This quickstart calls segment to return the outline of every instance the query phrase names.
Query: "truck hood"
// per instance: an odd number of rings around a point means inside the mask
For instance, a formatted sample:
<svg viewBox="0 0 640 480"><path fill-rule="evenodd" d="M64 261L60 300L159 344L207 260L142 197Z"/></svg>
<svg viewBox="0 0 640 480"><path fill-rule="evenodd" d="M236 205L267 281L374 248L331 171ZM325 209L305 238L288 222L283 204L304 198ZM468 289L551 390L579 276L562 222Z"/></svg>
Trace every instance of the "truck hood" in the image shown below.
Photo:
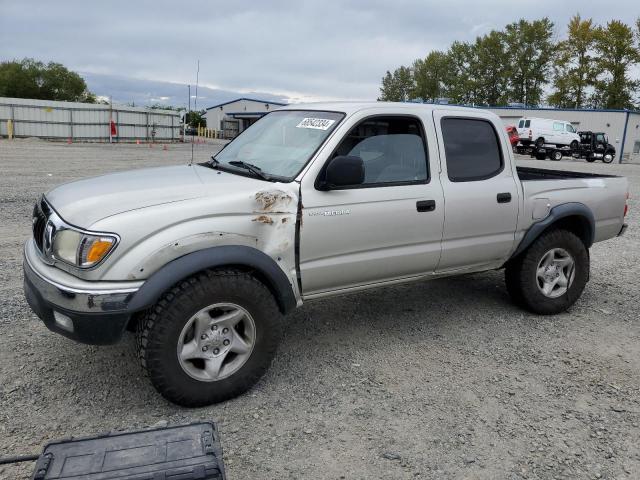
<svg viewBox="0 0 640 480"><path fill-rule="evenodd" d="M268 182L229 173L222 174L218 171L197 165L182 165L178 166L151 168L115 173L81 180L61 185L45 194L48 202L66 222L82 228L88 228L96 222L107 217L128 211L169 203L186 201L196 198L209 196L216 197L241 193L245 190L249 194L254 193Z"/></svg>

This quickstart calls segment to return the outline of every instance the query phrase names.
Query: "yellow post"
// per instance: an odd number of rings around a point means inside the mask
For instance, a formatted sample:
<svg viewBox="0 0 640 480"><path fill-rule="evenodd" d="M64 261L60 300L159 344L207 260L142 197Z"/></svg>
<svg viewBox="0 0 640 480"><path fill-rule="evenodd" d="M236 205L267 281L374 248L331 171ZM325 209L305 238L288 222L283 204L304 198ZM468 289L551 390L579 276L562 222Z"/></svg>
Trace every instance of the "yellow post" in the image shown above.
<svg viewBox="0 0 640 480"><path fill-rule="evenodd" d="M13 137L13 121L10 119L8 119L7 122L7 129L8 139L12 139Z"/></svg>

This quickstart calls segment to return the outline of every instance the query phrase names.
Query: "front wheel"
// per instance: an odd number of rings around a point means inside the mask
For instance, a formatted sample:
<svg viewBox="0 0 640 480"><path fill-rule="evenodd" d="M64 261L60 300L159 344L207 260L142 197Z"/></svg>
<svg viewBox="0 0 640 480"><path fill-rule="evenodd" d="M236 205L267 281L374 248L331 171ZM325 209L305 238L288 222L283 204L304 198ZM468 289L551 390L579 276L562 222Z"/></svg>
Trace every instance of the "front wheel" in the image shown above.
<svg viewBox="0 0 640 480"><path fill-rule="evenodd" d="M513 300L531 312L547 315L560 313L571 307L581 295L588 279L590 262L587 247L574 233L564 230L552 230L542 234L524 253L508 262L505 273L505 279L508 291Z"/></svg>
<svg viewBox="0 0 640 480"><path fill-rule="evenodd" d="M578 149L579 145L578 141L575 140L571 142L570 146L571 150L573 150L574 151Z"/></svg>
<svg viewBox="0 0 640 480"><path fill-rule="evenodd" d="M203 406L233 398L251 388L266 371L274 356L279 338L280 312L274 298L267 287L249 273L235 270L214 270L201 273L182 282L166 294L139 323L137 335L138 356L154 387L166 398L176 404L189 407Z"/></svg>
<svg viewBox="0 0 640 480"><path fill-rule="evenodd" d="M614 158L613 154L609 153L606 153L603 158L603 162L606 163L612 163Z"/></svg>

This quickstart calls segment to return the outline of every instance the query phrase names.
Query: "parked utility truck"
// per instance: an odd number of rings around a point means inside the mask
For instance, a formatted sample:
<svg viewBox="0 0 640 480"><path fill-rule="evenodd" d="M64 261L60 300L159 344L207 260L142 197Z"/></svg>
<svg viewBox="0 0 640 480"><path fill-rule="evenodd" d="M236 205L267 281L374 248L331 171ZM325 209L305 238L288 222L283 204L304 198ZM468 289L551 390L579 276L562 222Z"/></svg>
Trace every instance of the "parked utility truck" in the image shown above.
<svg viewBox="0 0 640 480"><path fill-rule="evenodd" d="M460 107L375 102L371 103L333 103L288 106L265 115L206 163L136 170L77 181L54 188L37 201L33 214L33 237L26 243L24 255L24 288L30 306L51 330L81 342L101 345L117 342L126 330L136 331L139 359L157 390L174 403L195 407L225 400L246 391L263 375L273 358L281 330L287 328L286 314L308 301L376 287L504 268L507 289L515 303L536 314L554 314L570 308L579 298L589 279L591 245L624 233L628 182L623 177L516 167L507 135L499 117L487 111Z"/></svg>

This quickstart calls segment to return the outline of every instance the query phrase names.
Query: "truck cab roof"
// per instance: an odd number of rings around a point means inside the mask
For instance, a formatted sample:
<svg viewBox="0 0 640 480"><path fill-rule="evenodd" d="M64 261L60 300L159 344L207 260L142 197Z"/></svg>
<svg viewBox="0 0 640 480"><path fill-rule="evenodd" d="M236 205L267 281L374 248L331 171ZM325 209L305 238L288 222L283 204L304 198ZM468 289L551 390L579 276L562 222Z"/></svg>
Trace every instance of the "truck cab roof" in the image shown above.
<svg viewBox="0 0 640 480"><path fill-rule="evenodd" d="M497 116L491 112L484 110L472 107L404 102L390 102L368 101L354 102L356 101L338 101L334 102L318 102L295 104L290 104L277 110L303 110L334 111L343 112L348 115L361 111L370 109L383 110L387 110L391 113L396 113L400 110L411 112L446 111L458 111L460 112L481 111L489 116Z"/></svg>

